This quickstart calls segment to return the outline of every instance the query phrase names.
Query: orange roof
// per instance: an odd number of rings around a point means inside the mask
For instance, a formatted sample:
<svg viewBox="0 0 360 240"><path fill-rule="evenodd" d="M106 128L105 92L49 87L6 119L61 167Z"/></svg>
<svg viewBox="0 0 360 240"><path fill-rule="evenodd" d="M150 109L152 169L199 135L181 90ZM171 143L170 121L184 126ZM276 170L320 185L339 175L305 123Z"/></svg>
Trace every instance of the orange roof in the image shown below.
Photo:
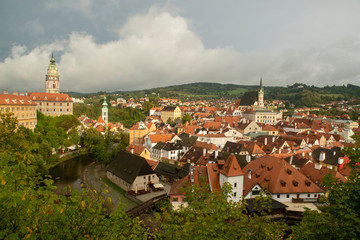
<svg viewBox="0 0 360 240"><path fill-rule="evenodd" d="M32 99L27 96L21 96L6 94L0 94L0 105L25 105L36 106L36 103L31 100Z"/></svg>
<svg viewBox="0 0 360 240"><path fill-rule="evenodd" d="M160 161L157 161L146 159L147 162L153 170L156 168L159 162Z"/></svg>
<svg viewBox="0 0 360 240"><path fill-rule="evenodd" d="M207 166L207 170L209 179L209 183L212 191L216 190L218 191L222 190L221 189L219 181L219 168L217 164L213 163L209 163L205 166Z"/></svg>
<svg viewBox="0 0 360 240"><path fill-rule="evenodd" d="M256 159L247 164L243 170L245 172L249 171L252 173L244 175L244 196L251 190L254 183L259 185L263 188L267 188L272 194L283 193L319 193L324 191L283 159L266 155Z"/></svg>
<svg viewBox="0 0 360 240"><path fill-rule="evenodd" d="M221 173L224 175L228 177L244 175L243 171L242 171L240 166L234 154L231 154L225 162L225 163L223 167L220 172Z"/></svg>
<svg viewBox="0 0 360 240"><path fill-rule="evenodd" d="M37 101L50 101L67 102L72 102L72 100L69 96L68 94L60 93L51 93L35 92L31 92L33 93L29 93L29 96L32 100Z"/></svg>
<svg viewBox="0 0 360 240"><path fill-rule="evenodd" d="M105 123L102 117L103 116L99 116L98 121L97 119L97 123Z"/></svg>
<svg viewBox="0 0 360 240"><path fill-rule="evenodd" d="M152 143L156 143L161 141L162 142L166 142L170 141L173 137L173 135L171 134L150 134L149 136L151 140Z"/></svg>
<svg viewBox="0 0 360 240"><path fill-rule="evenodd" d="M145 150L145 147L144 146L136 145L131 145L133 144L129 145L127 149L126 150L126 151L131 152L132 149L134 152L134 154L139 155Z"/></svg>

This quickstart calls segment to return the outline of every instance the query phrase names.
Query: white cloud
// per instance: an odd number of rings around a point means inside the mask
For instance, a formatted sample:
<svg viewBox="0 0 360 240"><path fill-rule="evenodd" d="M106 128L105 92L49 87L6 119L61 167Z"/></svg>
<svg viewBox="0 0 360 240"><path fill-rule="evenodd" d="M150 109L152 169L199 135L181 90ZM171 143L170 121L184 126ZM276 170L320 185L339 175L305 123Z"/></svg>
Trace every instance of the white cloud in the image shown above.
<svg viewBox="0 0 360 240"><path fill-rule="evenodd" d="M46 71L51 51L57 51L55 56L59 66L60 78L60 86L62 91L96 92L102 90L108 91L138 89L144 89L153 87L203 81L242 84L258 84L259 78L263 77L265 85L284 85L299 82L317 85L327 85L349 83L359 84L359 58L355 53L360 51L360 41L357 37L343 39L328 45L320 46L311 45L276 53L256 52L240 53L231 46L219 47L210 49L205 47L201 39L189 27L189 22L184 18L157 8L151 8L147 13L131 17L118 32L118 38L114 41L98 44L92 36L86 33L73 32L67 40L55 42L48 45L43 45L29 51L23 46L13 46L12 54L0 63L0 71L1 87L8 90L25 91L43 91Z"/></svg>

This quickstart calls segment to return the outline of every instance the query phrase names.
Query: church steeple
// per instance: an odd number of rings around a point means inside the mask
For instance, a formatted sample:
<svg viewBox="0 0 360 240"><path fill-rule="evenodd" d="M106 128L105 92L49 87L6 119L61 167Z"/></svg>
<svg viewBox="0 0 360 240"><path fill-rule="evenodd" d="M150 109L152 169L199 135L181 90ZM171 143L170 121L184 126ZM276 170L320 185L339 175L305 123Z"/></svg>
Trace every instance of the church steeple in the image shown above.
<svg viewBox="0 0 360 240"><path fill-rule="evenodd" d="M46 76L45 87L46 93L59 93L59 77L58 70L55 59L53 54L52 52L52 57L51 57Z"/></svg>
<svg viewBox="0 0 360 240"><path fill-rule="evenodd" d="M106 96L104 96L104 101L102 105L103 105L102 110L102 117L106 125L107 128L108 125L108 109L107 105L108 105L106 101Z"/></svg>
<svg viewBox="0 0 360 240"><path fill-rule="evenodd" d="M264 107L264 92L262 82L262 78L260 78L260 88L258 92L258 106L260 107Z"/></svg>

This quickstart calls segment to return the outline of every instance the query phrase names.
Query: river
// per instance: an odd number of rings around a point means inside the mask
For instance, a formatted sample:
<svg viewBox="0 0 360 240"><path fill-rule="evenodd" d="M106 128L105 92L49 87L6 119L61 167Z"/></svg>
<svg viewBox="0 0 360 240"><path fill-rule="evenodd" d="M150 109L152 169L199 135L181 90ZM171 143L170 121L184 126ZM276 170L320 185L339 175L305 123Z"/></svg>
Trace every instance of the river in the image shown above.
<svg viewBox="0 0 360 240"><path fill-rule="evenodd" d="M81 183L81 175L85 169L90 163L95 160L89 155L82 155L70 159L63 162L57 165L49 170L49 175L51 175L54 181L54 185L57 188L53 191L57 194L69 193L69 188L74 188L80 191L81 189L80 185ZM66 188L65 192L62 191Z"/></svg>

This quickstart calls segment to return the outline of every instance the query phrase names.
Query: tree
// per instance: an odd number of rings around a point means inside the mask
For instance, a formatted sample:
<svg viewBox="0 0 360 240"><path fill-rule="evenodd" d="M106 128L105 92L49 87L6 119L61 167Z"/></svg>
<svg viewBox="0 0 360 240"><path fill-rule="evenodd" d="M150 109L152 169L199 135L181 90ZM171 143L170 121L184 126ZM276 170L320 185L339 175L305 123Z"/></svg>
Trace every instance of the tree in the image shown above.
<svg viewBox="0 0 360 240"><path fill-rule="evenodd" d="M217 191L213 192L209 191L209 186L202 181L199 185L194 185L183 190L185 194L188 207L182 207L176 211L172 210L171 207L164 208L162 215L158 214L157 218L161 223L160 229L157 233L161 239L281 239L284 234L285 228L285 224L281 222L276 223L272 223L269 218L259 216L249 217L246 213L245 205L241 202L228 201L231 192L231 188L230 184L226 183L222 186L221 192ZM258 200L263 202L263 199Z"/></svg>
<svg viewBox="0 0 360 240"><path fill-rule="evenodd" d="M29 141L26 130L20 127L16 130L16 120L9 115L0 113L0 159L0 239L126 239L130 238L145 239L150 235L147 228L137 219L130 219L120 206L114 213L109 213L105 207L108 200L101 198L92 190L83 190L79 192L74 191L70 197L56 195L51 191L53 188L51 179L45 178L38 171L37 160L39 156L34 153L36 143Z"/></svg>
<svg viewBox="0 0 360 240"><path fill-rule="evenodd" d="M293 231L292 238L297 239L360 239L360 230L358 227L360 223L360 171L359 167L360 155L360 134L355 135L356 140L355 147L351 148L346 148L342 151L351 159L349 165L352 169L352 173L348 177L347 182L337 181L336 180L327 178L329 193L327 200L329 205L321 214L313 211L307 211L302 222L297 226L293 227Z"/></svg>
<svg viewBox="0 0 360 240"><path fill-rule="evenodd" d="M182 121L182 123L185 124L186 122L190 122L191 120L191 116L187 113L183 116Z"/></svg>
<svg viewBox="0 0 360 240"><path fill-rule="evenodd" d="M144 102L142 106L145 114L148 115L149 115L149 112L152 107L154 107L154 105L150 102Z"/></svg>

